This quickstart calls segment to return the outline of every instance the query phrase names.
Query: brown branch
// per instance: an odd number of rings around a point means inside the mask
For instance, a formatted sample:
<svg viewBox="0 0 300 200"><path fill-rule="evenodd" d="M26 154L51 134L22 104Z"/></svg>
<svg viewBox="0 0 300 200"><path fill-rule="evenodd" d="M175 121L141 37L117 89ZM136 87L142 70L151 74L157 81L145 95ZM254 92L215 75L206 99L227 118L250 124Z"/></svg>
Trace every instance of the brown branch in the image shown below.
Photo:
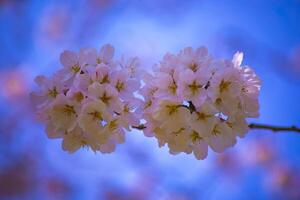
<svg viewBox="0 0 300 200"><path fill-rule="evenodd" d="M300 134L300 128L299 128L295 126L286 127L284 126L277 126L267 125L251 123L250 125L249 123L249 128L252 129L260 129L269 130L275 132L284 131L295 132L299 132ZM133 126L131 127L135 129L142 130L146 128L147 127L143 124L141 124L137 126Z"/></svg>
<svg viewBox="0 0 300 200"><path fill-rule="evenodd" d="M138 130L142 130L146 128L147 127L143 124L141 124L137 126L133 126L131 127Z"/></svg>
<svg viewBox="0 0 300 200"><path fill-rule="evenodd" d="M251 129L258 129L269 130L275 132L283 131L294 132L300 133L300 128L299 128L295 126L276 126L261 124L252 123L247 126ZM177 106L186 108L192 113L196 111L196 107L194 105L191 101L188 101L189 105L179 105ZM146 128L147 127L143 124L141 124L137 126L133 126L131 127L135 129L142 130Z"/></svg>
<svg viewBox="0 0 300 200"><path fill-rule="evenodd" d="M283 131L298 132L300 133L300 128L299 128L295 126L276 126L260 124L251 123L250 125L249 123L249 128L252 129L260 129L269 130L275 132Z"/></svg>

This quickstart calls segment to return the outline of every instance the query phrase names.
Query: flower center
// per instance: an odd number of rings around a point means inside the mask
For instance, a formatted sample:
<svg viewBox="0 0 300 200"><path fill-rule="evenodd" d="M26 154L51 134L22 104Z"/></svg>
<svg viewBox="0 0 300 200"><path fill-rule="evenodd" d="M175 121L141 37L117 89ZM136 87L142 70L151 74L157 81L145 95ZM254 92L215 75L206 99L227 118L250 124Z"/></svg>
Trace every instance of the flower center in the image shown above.
<svg viewBox="0 0 300 200"><path fill-rule="evenodd" d="M56 87L52 88L54 89L48 91L48 96L55 98L58 94Z"/></svg>
<svg viewBox="0 0 300 200"><path fill-rule="evenodd" d="M80 67L78 63L73 66L71 68L74 73L78 73L80 71Z"/></svg>
<svg viewBox="0 0 300 200"><path fill-rule="evenodd" d="M69 105L65 105L63 108L63 112L67 114L69 116L75 114L76 114L74 107Z"/></svg>
<svg viewBox="0 0 300 200"><path fill-rule="evenodd" d="M83 94L80 92L76 92L73 97L77 102L81 102L84 98Z"/></svg>
<svg viewBox="0 0 300 200"><path fill-rule="evenodd" d="M212 115L206 114L202 112L198 112L196 113L197 115L197 120L202 121L206 120L208 118L212 117Z"/></svg>
<svg viewBox="0 0 300 200"><path fill-rule="evenodd" d="M172 83L168 86L168 88L171 92L172 94L176 94L177 86L174 82Z"/></svg>
<svg viewBox="0 0 300 200"><path fill-rule="evenodd" d="M196 83L195 79L192 83L193 84L189 84L188 86L193 95L195 95L198 91L201 87L202 89L202 85Z"/></svg>
<svg viewBox="0 0 300 200"><path fill-rule="evenodd" d="M216 136L221 134L221 132L218 127L218 125L215 125L211 133L213 136Z"/></svg>
<svg viewBox="0 0 300 200"><path fill-rule="evenodd" d="M125 112L123 113L129 113L130 111L130 109L128 105L126 104L124 107L123 111Z"/></svg>
<svg viewBox="0 0 300 200"><path fill-rule="evenodd" d="M219 87L219 92L222 93L226 91L228 91L229 87L230 87L231 83L230 81L226 81L223 79L220 84Z"/></svg>
<svg viewBox="0 0 300 200"><path fill-rule="evenodd" d="M196 142L196 141L204 139L199 135L200 134L195 131L193 131L190 136L190 137L192 141L192 142Z"/></svg>
<svg viewBox="0 0 300 200"><path fill-rule="evenodd" d="M111 97L107 95L107 94L105 91L104 93L100 98L105 104L109 104L109 102L111 99Z"/></svg>
<svg viewBox="0 0 300 200"><path fill-rule="evenodd" d="M106 75L104 75L103 79L99 82L102 84L111 82L109 81L109 77L107 73Z"/></svg>
<svg viewBox="0 0 300 200"><path fill-rule="evenodd" d="M118 126L117 120L116 119L112 121L108 124L109 130L111 130L111 131L115 130Z"/></svg>
<svg viewBox="0 0 300 200"><path fill-rule="evenodd" d="M101 120L102 121L103 120L101 112L95 110L94 112L88 113L88 114L92 116L94 120Z"/></svg>
<svg viewBox="0 0 300 200"><path fill-rule="evenodd" d="M177 110L179 106L177 105L168 105L166 106L168 114L171 115L177 112Z"/></svg>
<svg viewBox="0 0 300 200"><path fill-rule="evenodd" d="M174 135L177 136L185 130L185 128L181 128L177 131L173 132Z"/></svg>
<svg viewBox="0 0 300 200"><path fill-rule="evenodd" d="M122 82L118 80L116 86L115 86L118 92L122 92L120 91L124 90L124 82Z"/></svg>
<svg viewBox="0 0 300 200"><path fill-rule="evenodd" d="M190 70L191 69L194 73L195 72L198 70L199 66L197 63L193 62L188 66Z"/></svg>

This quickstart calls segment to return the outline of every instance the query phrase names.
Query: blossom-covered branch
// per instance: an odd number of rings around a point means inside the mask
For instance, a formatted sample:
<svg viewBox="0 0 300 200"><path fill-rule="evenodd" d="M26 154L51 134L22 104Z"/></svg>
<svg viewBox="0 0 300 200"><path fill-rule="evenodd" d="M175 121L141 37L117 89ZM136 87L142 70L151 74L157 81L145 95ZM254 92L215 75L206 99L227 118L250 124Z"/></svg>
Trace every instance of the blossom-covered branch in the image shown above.
<svg viewBox="0 0 300 200"><path fill-rule="evenodd" d="M275 132L285 131L292 132L300 132L300 128L299 128L295 126L274 126L270 125L256 124L252 123L247 126L251 129L260 129L269 130ZM146 128L147 127L143 124L141 124L137 126L133 126L131 127L138 130L142 130Z"/></svg>
<svg viewBox="0 0 300 200"><path fill-rule="evenodd" d="M299 128L295 126L277 126L262 124L252 123L247 126L251 129L260 129L269 130L275 132L283 131L296 132L300 132L300 128ZM192 102L188 102L190 103L187 105L179 105L181 106L188 109L191 113L196 111L195 107ZM146 128L145 124L141 124L137 126L133 126L131 127L138 130L142 130Z"/></svg>
<svg viewBox="0 0 300 200"><path fill-rule="evenodd" d="M33 92L31 96L40 120L46 124L46 131L49 138L63 138L62 146L65 151L73 152L84 146L90 147L94 151L99 151L105 153L113 152L117 144L123 143L125 139L125 130L129 131L133 128L143 130L146 137L156 137L159 146L168 145L171 154L186 153L193 153L197 159L205 159L209 148L216 152L222 152L226 149L235 145L237 137L244 137L249 129L246 119L258 117L259 111L258 97L260 89L260 80L250 67L241 65L243 57L242 53L238 52L234 55L232 60L223 60L217 59L210 55L205 47L194 49L190 47L185 48L176 54L167 53L159 63L154 66L152 72L143 72L138 58L122 59L114 59L114 48L110 45L104 45L99 52L95 49L89 48L82 49L78 52L64 51L59 59L64 67L50 78L39 76L35 79L40 88L39 92Z"/></svg>

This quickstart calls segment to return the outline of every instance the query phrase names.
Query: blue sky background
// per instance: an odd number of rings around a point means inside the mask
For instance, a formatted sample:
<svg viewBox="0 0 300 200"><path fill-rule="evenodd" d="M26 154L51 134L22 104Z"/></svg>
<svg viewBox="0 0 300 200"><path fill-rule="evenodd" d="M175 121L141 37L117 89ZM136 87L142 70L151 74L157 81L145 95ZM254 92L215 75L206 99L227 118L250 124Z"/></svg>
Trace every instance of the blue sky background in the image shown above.
<svg viewBox="0 0 300 200"><path fill-rule="evenodd" d="M266 131L252 131L234 147L221 154L210 152L207 160L199 161L190 155L181 154L176 156L170 155L166 147L158 148L155 138L145 138L141 132L134 131L127 134L126 143L119 146L114 154L104 155L83 149L71 155L61 150L60 141L47 139L43 126L35 121L28 97L28 93L37 87L32 83L35 76L41 74L50 76L60 68L59 55L65 49L78 51L82 47L99 47L106 43L111 43L116 49L116 57L138 55L142 60L145 68L149 68L168 51L174 53L187 46L197 47L203 45L207 46L212 54L218 57L231 58L236 51L244 52L244 63L253 67L262 80L263 84L260 97L260 118L250 121L278 125L300 125L300 0L237 1L233 0L219 1L135 0L129 1L123 0L79 1L0 0L0 7L0 195L0 199L80 199L176 199L180 200L191 199L300 199L300 156L300 135L293 133L274 133Z"/></svg>

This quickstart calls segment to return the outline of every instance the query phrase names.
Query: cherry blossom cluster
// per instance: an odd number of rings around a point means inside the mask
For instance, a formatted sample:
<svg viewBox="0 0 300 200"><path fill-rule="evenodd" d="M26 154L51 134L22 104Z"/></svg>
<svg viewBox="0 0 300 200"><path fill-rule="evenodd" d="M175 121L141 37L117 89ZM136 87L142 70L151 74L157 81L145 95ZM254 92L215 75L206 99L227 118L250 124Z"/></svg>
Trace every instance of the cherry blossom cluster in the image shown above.
<svg viewBox="0 0 300 200"><path fill-rule="evenodd" d="M248 125L245 118L259 117L258 111L259 107L258 98L260 87L260 81L256 74L248 66L240 66L244 55L238 52L234 55L233 60L218 60L212 57L208 52L206 48L202 47L195 49L189 47L182 50L175 55L169 53L164 56L161 62L153 67L153 73L144 74L143 80L144 84L140 92L144 96L144 101L140 109L146 122L142 127L145 135L150 137L152 136L156 137L160 146L167 144L171 154L177 154L183 152L188 154L193 153L197 159L203 159L207 157L209 147L216 152L222 152L227 148L233 146L236 142L237 136L244 137L248 130Z"/></svg>
<svg viewBox="0 0 300 200"><path fill-rule="evenodd" d="M46 124L46 131L49 138L63 138L62 147L65 151L73 152L82 147L88 147L95 151L106 153L113 152L117 144L123 143L125 139L125 131L134 128L142 130L146 136L157 138L159 146L167 144L171 154L177 154L183 152L188 154L193 153L197 159L203 159L207 157L209 147L216 152L222 152L236 143L237 137L244 137L249 128L246 119L257 117L259 108L258 97L261 85L259 79L252 69L247 66L242 66L243 53L237 52L231 60L220 60L211 56L205 47L195 49L188 47L175 54L166 54L160 62L154 66L152 72L146 73L141 69L139 60L135 57L127 60L123 58L117 60L113 59L114 49L111 45L104 45L99 52L92 48L81 49L78 53L70 51L64 51L59 58L63 67L50 78L39 76L34 79L41 89L31 94L32 99L37 111L38 118Z"/></svg>
<svg viewBox="0 0 300 200"><path fill-rule="evenodd" d="M110 45L104 45L99 52L95 49L91 48L85 48L80 50L80 52L64 51L59 58L63 68L56 73L50 78L42 76L36 77L35 82L39 85L40 91L31 93L31 97L36 109L37 114L39 119L46 124L46 131L49 138L62 138L62 148L67 151L74 152L81 147L88 147L95 151L106 153L113 152L117 144L124 142L124 129L130 130L130 126L139 126L140 117L135 111L141 101L133 95L140 87L140 81L138 78L139 61L137 57L126 59L122 58L118 60L113 59L114 53L114 48Z"/></svg>

